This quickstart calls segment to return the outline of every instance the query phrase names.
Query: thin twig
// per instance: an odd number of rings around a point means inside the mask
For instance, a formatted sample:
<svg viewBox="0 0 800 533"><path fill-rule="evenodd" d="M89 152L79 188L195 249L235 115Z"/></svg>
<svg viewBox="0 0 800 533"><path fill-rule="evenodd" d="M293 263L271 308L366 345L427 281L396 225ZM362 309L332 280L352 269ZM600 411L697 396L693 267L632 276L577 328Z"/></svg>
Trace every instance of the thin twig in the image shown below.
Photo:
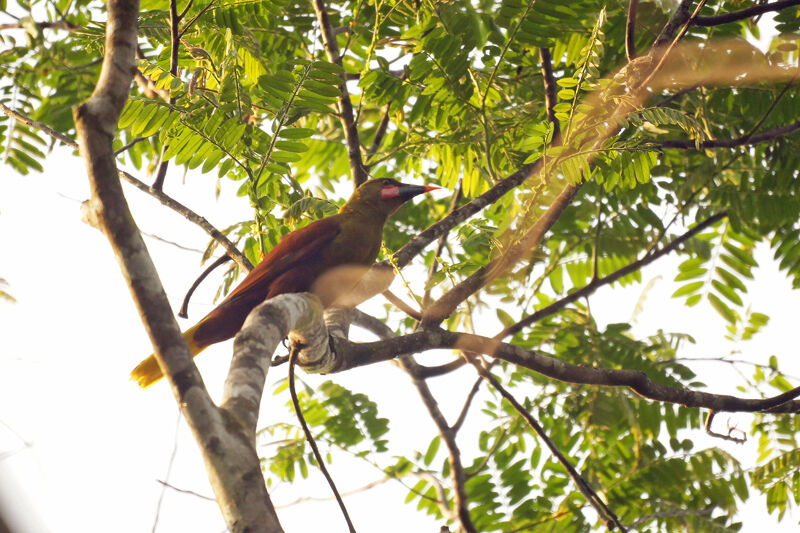
<svg viewBox="0 0 800 533"><path fill-rule="evenodd" d="M156 479L157 482L170 489L176 492L193 496L207 501L216 502L215 498L207 496L191 490L185 489L180 488L167 482L162 480Z"/></svg>
<svg viewBox="0 0 800 533"><path fill-rule="evenodd" d="M385 105L385 109L380 122L376 130L376 132L372 142L366 153L365 159L367 166L370 166L369 161L377 152L388 128L390 113L391 101Z"/></svg>
<svg viewBox="0 0 800 533"><path fill-rule="evenodd" d="M114 152L114 156L118 156L140 142L148 139L148 137L137 137L119 149Z"/></svg>
<svg viewBox="0 0 800 533"><path fill-rule="evenodd" d="M709 509L695 510L662 511L650 514L639 518L630 525L631 529L635 529L639 526L651 520L658 518L681 517L685 516L708 515L712 515L715 509L714 507L707 508Z"/></svg>
<svg viewBox="0 0 800 533"><path fill-rule="evenodd" d="M177 11L177 0L169 0L170 30L171 47L170 48L170 73L173 77L177 77L180 45L179 25L182 17ZM168 168L169 161L163 159L169 147L168 143L164 143L160 157L160 162L155 180L154 179L153 188L160 191L162 190ZM169 104L174 106L175 100L170 91ZM186 8L187 10L191 4L192 0L190 0Z"/></svg>
<svg viewBox="0 0 800 533"><path fill-rule="evenodd" d="M473 385L466 399L458 418L455 423L451 426L451 430L455 433L459 431L463 424L472 402L480 388L483 379L479 377Z"/></svg>
<svg viewBox="0 0 800 533"><path fill-rule="evenodd" d="M560 123L557 117L554 108L557 103L557 87L553 72L551 54L549 49L542 47L539 51L540 58L542 65L541 69L542 71L545 99L548 118L554 129L553 140L560 138Z"/></svg>
<svg viewBox="0 0 800 533"><path fill-rule="evenodd" d="M391 480L395 480L398 478L392 477L385 477L372 482L371 482L361 487L340 493L342 497L345 497L367 491L375 487L383 484ZM332 497L317 497L307 496L305 497L301 497L288 503L279 505L274 505L276 509L286 508L306 502L320 502L329 501L336 498Z"/></svg>
<svg viewBox="0 0 800 533"><path fill-rule="evenodd" d="M162 487L157 504L154 520L152 528L152 533L156 532L164 497L168 486L168 482L174 463L177 454L178 446L178 439L180 424L181 414L178 410L173 439L173 447L168 464L167 470L165 476L165 481L162 482Z"/></svg>
<svg viewBox="0 0 800 533"><path fill-rule="evenodd" d="M205 251L198 249L185 246L173 241L167 239L155 234L142 231L142 235L146 236L153 239L175 247L182 250L195 253L203 254Z"/></svg>
<svg viewBox="0 0 800 533"><path fill-rule="evenodd" d="M294 369L299 348L293 345L289 355L289 365L288 376L291 399L296 414L304 432L305 436L311 447L319 468L331 488L342 513L348 526L350 533L355 533L355 529L339 492L333 480L324 464L321 454L308 426L301 409L295 387L295 382Z"/></svg>
<svg viewBox="0 0 800 533"><path fill-rule="evenodd" d="M438 263L437 259L442 255L444 247L447 243L447 239L449 231L443 233L439 238L433 260L429 269L428 276L425 285L425 289L422 300L423 309L430 303L431 288L431 284L433 277L437 271L438 267ZM459 179L455 194L451 197L451 203L449 207L448 214L453 213L457 208L463 196L463 180Z"/></svg>
<svg viewBox="0 0 800 533"><path fill-rule="evenodd" d="M39 29L44 29L61 30L69 32L78 32L84 29L80 26L76 25L69 21L65 20L57 20L59 21L47 22L34 22L33 24ZM0 30L15 29L24 29L28 26L18 22L16 23L10 23L0 24Z"/></svg>

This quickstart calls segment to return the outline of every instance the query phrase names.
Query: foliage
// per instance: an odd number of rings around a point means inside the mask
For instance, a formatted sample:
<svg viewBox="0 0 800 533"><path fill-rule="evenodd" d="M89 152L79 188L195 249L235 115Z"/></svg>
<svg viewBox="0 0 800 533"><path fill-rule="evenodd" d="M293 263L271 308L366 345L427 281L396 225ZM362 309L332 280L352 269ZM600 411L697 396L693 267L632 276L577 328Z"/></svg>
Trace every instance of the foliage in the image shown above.
<svg viewBox="0 0 800 533"><path fill-rule="evenodd" d="M181 24L176 74L171 72L169 1L141 1L139 72L113 141L121 164L149 176L165 161L213 180L238 182L238 194L249 198L253 214L226 231L254 263L288 231L334 211L351 183L349 155L338 113L343 86L348 89L369 174L438 183L471 201L521 168L538 168L536 174L451 232L440 256L430 249L418 258L418 266L437 269L426 284L412 285L417 302L427 289L435 299L493 259L513 249L566 184L582 185L543 243L448 316L445 327L462 330L490 306L505 327L642 258L718 212L726 216L674 250L680 257L674 297L716 312L726 321L728 338L744 343L770 319L748 305L748 283L758 266L754 249L767 245L795 288L800 287L800 138L796 133L747 142L797 120L800 98L795 73L741 81L734 72L708 83L687 82L728 50L748 67L787 72L798 63L799 8L783 9L766 52L747 41L761 30L750 18L720 26L691 26L686 39L719 43L716 48L674 52L672 78L638 101L628 85L643 65L625 58L626 2L534 0L478 0L474 2L344 1L327 6L342 58L342 67L326 58L312 4L290 0L198 0L190 5ZM562 383L503 362L492 370L544 427L547 434L627 525L642 519L647 531L737 531L737 508L750 497L765 497L769 510L781 516L800 499L796 418L760 414L751 429L760 441L760 466L748 473L723 449L698 447L695 440L703 425L699 409L648 401L626 390ZM478 531L584 531L604 527L566 473L512 407L494 393L481 397L486 423L478 435L461 435L477 449L464 457L469 512ZM89 97L98 74L103 48L104 4L92 0L16 2L20 30L1 33L0 102L64 134L75 135L70 108ZM454 520L443 514L437 482L452 506L451 464L440 436L417 435L417 451L392 449L388 420L380 416L380 405L362 394L330 382L301 394L301 404L316 437L329 445L331 459L343 451L377 466L390 478L417 476L406 501L441 522ZM513 343L579 365L636 370L667 386L703 388L692 368L676 361L687 335L665 333L636 339L628 323L600 327L589 307L578 299L515 333ZM21 174L43 170L49 140L37 129L3 115L0 119L0 149L4 162ZM309 452L295 426L270 425L263 431L286 439L263 460L271 480L295 481L308 475ZM449 198L404 207L385 234L387 253L448 213ZM645 53L672 14L666 3L640 2L634 45ZM743 393L785 391L791 388L774 357L767 368L758 367ZM548 117L540 48L549 49L556 80L555 125ZM700 15L736 10L739 2L709 2ZM415 323L387 312L397 333L409 333ZM622 287L642 280L638 268L616 280ZM740 146L703 145L708 140L744 139ZM67 30L51 30L41 22L69 21Z"/></svg>

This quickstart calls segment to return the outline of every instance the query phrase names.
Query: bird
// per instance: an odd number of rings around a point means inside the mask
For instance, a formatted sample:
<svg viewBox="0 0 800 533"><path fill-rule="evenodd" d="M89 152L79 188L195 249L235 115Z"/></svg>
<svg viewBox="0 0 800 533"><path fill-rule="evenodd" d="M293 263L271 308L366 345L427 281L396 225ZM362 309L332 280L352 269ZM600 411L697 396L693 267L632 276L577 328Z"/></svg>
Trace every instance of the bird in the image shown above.
<svg viewBox="0 0 800 533"><path fill-rule="evenodd" d="M334 215L320 219L285 235L280 241L227 297L213 310L183 334L193 357L211 345L234 337L251 311L262 302L281 294L307 292L313 292L319 296L324 307L329 307L342 292L352 288L364 272L377 258L381 245L383 227L388 217L413 197L440 188L435 186L405 184L390 178L370 179L357 187L348 201ZM131 378L143 388L149 387L164 376L153 354L131 371ZM359 267L357 276L350 275L347 282L337 281L320 282L324 277L339 269L345 269L349 267ZM331 285L337 285L337 290L331 290Z"/></svg>

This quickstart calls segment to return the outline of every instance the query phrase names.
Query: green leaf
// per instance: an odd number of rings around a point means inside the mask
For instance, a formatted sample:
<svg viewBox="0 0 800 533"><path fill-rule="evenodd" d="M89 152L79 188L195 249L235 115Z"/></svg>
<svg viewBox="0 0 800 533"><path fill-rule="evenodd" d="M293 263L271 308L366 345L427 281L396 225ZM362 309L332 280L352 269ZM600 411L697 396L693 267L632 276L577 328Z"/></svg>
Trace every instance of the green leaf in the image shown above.
<svg viewBox="0 0 800 533"><path fill-rule="evenodd" d="M290 152L279 151L275 151L270 155L270 159L277 162L284 162L284 163L300 161L303 157L296 153Z"/></svg>
<svg viewBox="0 0 800 533"><path fill-rule="evenodd" d="M436 435L431 442L424 456L423 462L424 460L425 465L429 466L432 462L435 457L440 445L441 441L440 437Z"/></svg>
<svg viewBox="0 0 800 533"><path fill-rule="evenodd" d="M278 136L282 138L289 139L301 139L310 137L317 131L310 128L284 128L278 132Z"/></svg>
<svg viewBox="0 0 800 533"><path fill-rule="evenodd" d="M731 288L723 284L717 280L712 280L711 284L719 293L734 304L739 306L743 305L741 299L737 293Z"/></svg>
<svg viewBox="0 0 800 533"><path fill-rule="evenodd" d="M694 293L698 290L704 285L704 281L697 281L685 285L675 291L672 295L673 298L676 298Z"/></svg>
<svg viewBox="0 0 800 533"><path fill-rule="evenodd" d="M275 147L281 150L292 152L300 153L308 151L308 146L300 142L286 141L275 141Z"/></svg>
<svg viewBox="0 0 800 533"><path fill-rule="evenodd" d="M710 292L707 296L712 306L726 321L733 325L737 323L738 319L738 315L723 302L717 296Z"/></svg>

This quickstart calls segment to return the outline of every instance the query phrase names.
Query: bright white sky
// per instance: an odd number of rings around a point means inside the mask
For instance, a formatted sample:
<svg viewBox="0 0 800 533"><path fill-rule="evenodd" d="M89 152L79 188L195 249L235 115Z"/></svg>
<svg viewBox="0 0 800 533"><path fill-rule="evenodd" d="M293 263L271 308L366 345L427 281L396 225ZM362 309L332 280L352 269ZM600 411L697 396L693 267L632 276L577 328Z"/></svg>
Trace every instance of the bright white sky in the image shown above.
<svg viewBox="0 0 800 533"><path fill-rule="evenodd" d="M79 202L89 195L81 160L59 151L48 159L45 175L19 176L7 167L0 181L0 276L8 281L17 304L0 302L0 458L0 505L5 513L23 511L26 526L19 531L141 532L152 530L161 488L175 440L177 406L163 383L143 392L127 379L131 368L152 351L105 236L80 221ZM332 376L334 380L379 402L383 416L390 418L392 447L398 455L425 448L435 431L407 377L389 363ZM721 356L735 348L725 340L723 322L707 305L689 309L668 296L677 288L672 279L677 261L670 258L665 265L644 270L645 283L660 275L637 322L636 335L659 330L690 332L699 344L685 347L685 356ZM755 281L748 287L754 310L769 313L772 322L756 339L740 346L744 357L764 364L773 353L794 375L800 375L795 331L800 298L762 251ZM403 505L406 489L393 482L345 500L359 532L436 531L441 525ZM220 227L250 216L248 204L225 188L221 202L214 201L214 177L192 175L181 185L180 171L171 170L165 190ZM125 187L141 230L195 248L203 248L209 238L200 230L136 189ZM223 532L225 527L215 503L167 489L157 531ZM199 255L147 237L147 243L175 309L200 270ZM296 505L278 512L286 532L316 530L347 531L334 501ZM178 431L177 455L169 479L173 485L211 496L199 453L183 422ZM590 299L594 315L612 322L628 320L642 291L639 286L621 291L604 290ZM445 414L453 421L475 376L466 368L452 377L431 381ZM211 392L218 398L231 353L229 342L208 350L198 360ZM381 478L380 472L359 462L338 459L331 470L342 492ZM735 394L740 378L724 364L696 364L696 371L712 392ZM318 472L312 470L310 482L270 489L275 505L287 503L302 495L327 497L329 493ZM262 425L279 420L293 421L284 405L289 395L273 396L269 384L262 408ZM690 436L700 445L724 447L752 466L757 444L752 438L743 447L707 438L699 432ZM187 327L209 310L217 278L208 280L194 298ZM773 521L759 503L742 508L746 531L761 531ZM468 461L480 423L480 414L470 417L459 438ZM749 430L750 416L737 414L731 417L741 429ZM285 376L286 367L278 367L269 376L270 385ZM772 531L794 530L791 517ZM314 386L327 377L299 375Z"/></svg>

